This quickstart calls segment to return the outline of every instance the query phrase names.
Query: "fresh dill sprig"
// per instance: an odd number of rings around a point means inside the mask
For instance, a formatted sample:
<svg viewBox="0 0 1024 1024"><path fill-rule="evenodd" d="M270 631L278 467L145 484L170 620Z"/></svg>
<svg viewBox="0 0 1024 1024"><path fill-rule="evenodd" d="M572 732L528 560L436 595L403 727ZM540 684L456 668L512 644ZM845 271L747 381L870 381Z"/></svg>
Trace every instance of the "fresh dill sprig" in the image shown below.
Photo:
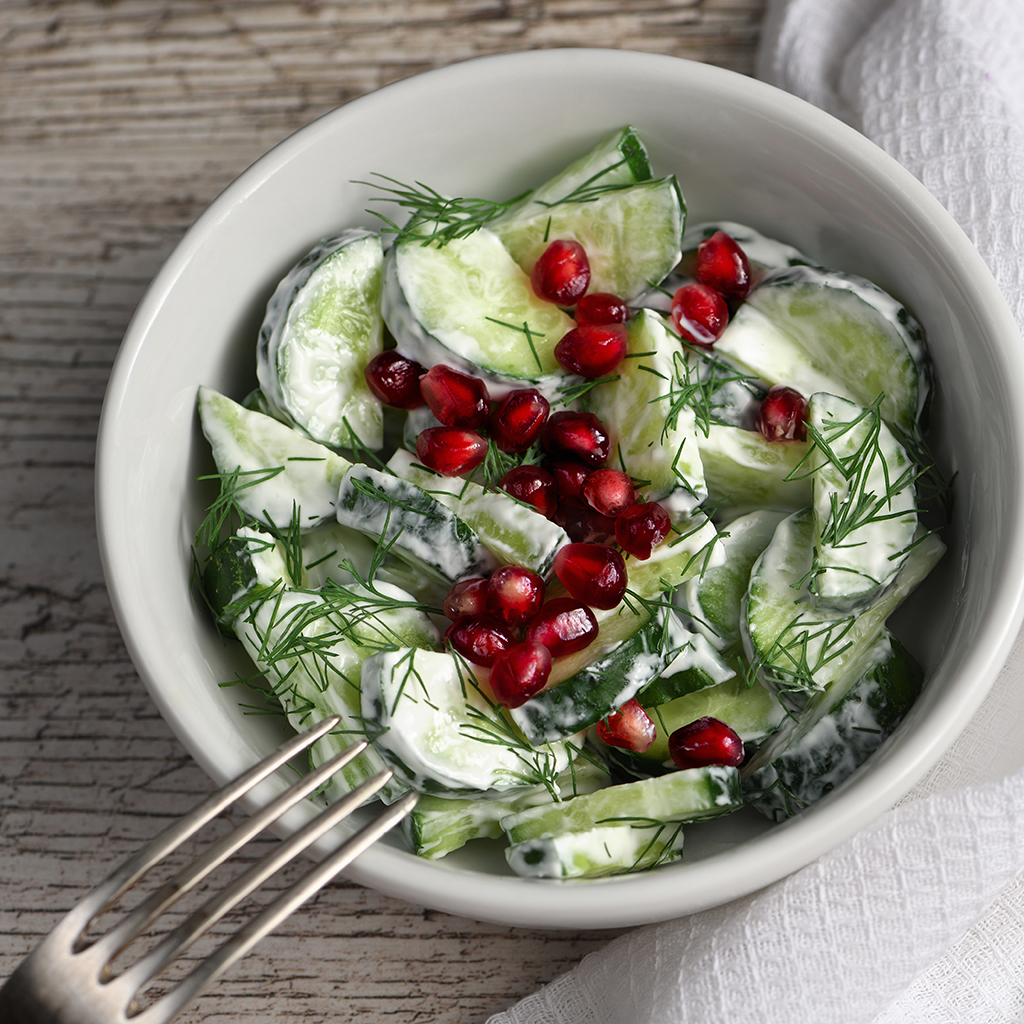
<svg viewBox="0 0 1024 1024"><path fill-rule="evenodd" d="M217 497L207 510L206 514L195 535L195 546L213 548L224 531L230 532L253 521L253 517L245 513L238 501L239 493L262 484L274 478L285 470L284 465L270 468L243 471L240 466L231 472L200 475L196 481L217 480L220 484L220 490Z"/></svg>
<svg viewBox="0 0 1024 1024"><path fill-rule="evenodd" d="M557 390L559 396L553 404L567 406L575 402L580 402L586 412L591 410L586 406L591 391L597 386L614 382L619 380L621 375L616 374L604 377L583 380L576 382L567 382L559 386Z"/></svg>
<svg viewBox="0 0 1024 1024"><path fill-rule="evenodd" d="M499 320L489 316L485 316L484 319L499 325L521 333L525 336L538 370L542 371L543 367L534 342L534 338L545 338L545 333L533 330L526 321L519 325Z"/></svg>
<svg viewBox="0 0 1024 1024"><path fill-rule="evenodd" d="M846 639L855 622L853 615L834 621L805 618L802 612L788 622L767 650L754 657L746 667L746 683L749 688L757 677L776 692L822 690L824 684L819 681L819 674L827 665L850 649L855 641Z"/></svg>

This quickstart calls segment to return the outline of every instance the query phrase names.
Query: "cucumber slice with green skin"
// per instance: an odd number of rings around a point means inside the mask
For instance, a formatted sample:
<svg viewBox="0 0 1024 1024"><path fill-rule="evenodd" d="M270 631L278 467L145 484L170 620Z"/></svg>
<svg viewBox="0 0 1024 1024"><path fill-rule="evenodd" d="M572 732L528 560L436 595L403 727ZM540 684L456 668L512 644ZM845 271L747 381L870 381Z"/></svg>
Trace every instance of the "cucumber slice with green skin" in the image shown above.
<svg viewBox="0 0 1024 1024"><path fill-rule="evenodd" d="M555 743L536 748L525 743L503 715L503 709L490 703L452 655L411 648L380 652L364 662L361 674L361 706L363 723L376 749L405 785L424 793L457 795L484 790L513 794L542 784L552 785L580 749L581 743Z"/></svg>
<svg viewBox="0 0 1024 1024"><path fill-rule="evenodd" d="M735 670L709 642L703 635L687 630L688 636L686 645L665 668L660 676L641 691L640 702L645 707L663 704L685 695L722 683L735 675Z"/></svg>
<svg viewBox="0 0 1024 1024"><path fill-rule="evenodd" d="M535 746L569 737L587 728L620 707L658 677L686 644L690 635L670 609L660 608L656 614L644 620L634 614L622 620L641 623L629 637L602 654L592 655L589 662L566 680L548 688L508 713L529 742Z"/></svg>
<svg viewBox="0 0 1024 1024"><path fill-rule="evenodd" d="M535 296L529 279L492 231L484 228L440 247L411 239L397 242L386 257L382 307L384 319L402 353L428 366L442 363L485 380L493 399L519 387L534 386L552 400L566 377L554 356L554 347L575 324L560 308Z"/></svg>
<svg viewBox="0 0 1024 1024"><path fill-rule="evenodd" d="M740 641L744 601L754 563L770 542L776 528L784 515L780 512L762 509L740 517L723 526L719 534L724 558L722 563L687 581L679 593L679 601L702 635L720 652Z"/></svg>
<svg viewBox="0 0 1024 1024"><path fill-rule="evenodd" d="M790 385L806 397L816 392L833 393L867 407L881 394L883 419L912 434L925 407L930 390L931 371L921 327L895 299L864 278L804 266L793 267L770 274L750 293L716 343L716 351L770 383Z"/></svg>
<svg viewBox="0 0 1024 1024"><path fill-rule="evenodd" d="M337 518L340 523L383 543L391 553L400 557L438 581L449 585L466 576L486 575L498 565L497 559L483 544L473 530L447 507L415 485L396 476L360 464L347 470L339 488L337 502Z"/></svg>
<svg viewBox="0 0 1024 1024"><path fill-rule="evenodd" d="M382 322L380 313L383 249L379 234L353 228L321 241L282 280L269 301L257 348L257 375L266 401L281 415L315 440L336 447L352 447L351 432L369 449L379 449L383 443L382 403L371 393L364 377L365 366L382 350Z"/></svg>
<svg viewBox="0 0 1024 1024"><path fill-rule="evenodd" d="M399 449L388 463L388 468L399 477L415 484L459 516L477 535L481 541L502 563L523 566L546 578L550 576L555 555L570 540L564 530L539 513L498 490L485 490L481 485L459 478L441 476L419 465L411 453Z"/></svg>
<svg viewBox="0 0 1024 1024"><path fill-rule="evenodd" d="M599 826L584 832L567 833L556 836L530 840L510 846L506 851L506 859L514 872L523 877L565 879L597 878L648 869L679 860L682 855L684 836L680 825L660 825L656 826Z"/></svg>
<svg viewBox="0 0 1024 1024"><path fill-rule="evenodd" d="M738 809L742 804L738 769L726 766L708 766L677 771L667 775L611 787L558 803L531 808L503 819L502 826L512 844L570 833L584 833L596 827L611 825L633 827L668 825L709 820Z"/></svg>
<svg viewBox="0 0 1024 1024"><path fill-rule="evenodd" d="M855 614L814 606L809 588L813 559L814 514L809 508L784 519L752 570L748 593L744 649L766 686L781 693L796 694L851 686L861 678L873 662L886 619L930 572L946 548L936 535L922 533L893 582L862 612Z"/></svg>
<svg viewBox="0 0 1024 1024"><path fill-rule="evenodd" d="M679 262L686 206L676 178L672 176L601 192L601 182L595 182L595 191L580 191L581 201L563 200L547 207L532 203L517 216L507 214L489 225L526 274L554 239L578 241L586 251L591 272L590 292L611 292L629 303L662 281Z"/></svg>
<svg viewBox="0 0 1024 1024"><path fill-rule="evenodd" d="M918 473L905 451L881 419L877 407L867 409L834 395L814 394L808 406L808 426L816 448L812 455L814 504L814 575L810 585L819 603L847 610L862 606L893 579L905 560L918 524L915 480Z"/></svg>
<svg viewBox="0 0 1024 1024"><path fill-rule="evenodd" d="M808 716L806 724L795 730L787 746L769 762L743 780L743 791L748 803L773 820L782 821L814 803L844 781L872 755L896 729L920 692L923 682L923 670L897 639L889 635L890 652L857 683L837 700L829 701L827 714Z"/></svg>
<svg viewBox="0 0 1024 1024"><path fill-rule="evenodd" d="M709 497L718 518L731 519L760 508L793 512L812 504L812 484L810 478L800 475L799 467L808 454L808 443L800 441L768 441L759 432L712 423L706 436L698 430L697 437Z"/></svg>
<svg viewBox="0 0 1024 1024"><path fill-rule="evenodd" d="M650 310L641 310L628 322L628 357L617 367L618 379L593 388L589 394L590 409L608 429L612 447L610 464L627 472L640 483L638 489L648 500L659 500L681 485L699 498L707 495L693 410L687 403L673 409L673 392L679 389L678 376L687 359L678 337L669 331L661 317Z"/></svg>
<svg viewBox="0 0 1024 1024"><path fill-rule="evenodd" d="M222 477L222 494L228 490L245 514L262 523L283 529L289 526L296 510L300 527L306 530L335 515L335 504L342 477L351 464L331 450L272 418L246 408L210 388L199 387L198 406L203 432L210 444L215 462Z"/></svg>
<svg viewBox="0 0 1024 1024"><path fill-rule="evenodd" d="M413 852L429 859L438 859L477 838L504 838L500 824L501 819L528 807L552 802L550 790L540 787L516 798L447 798L423 794L412 811L402 823L403 832ZM608 770L589 762L580 762L569 766L556 783L561 800L592 792L611 784Z"/></svg>

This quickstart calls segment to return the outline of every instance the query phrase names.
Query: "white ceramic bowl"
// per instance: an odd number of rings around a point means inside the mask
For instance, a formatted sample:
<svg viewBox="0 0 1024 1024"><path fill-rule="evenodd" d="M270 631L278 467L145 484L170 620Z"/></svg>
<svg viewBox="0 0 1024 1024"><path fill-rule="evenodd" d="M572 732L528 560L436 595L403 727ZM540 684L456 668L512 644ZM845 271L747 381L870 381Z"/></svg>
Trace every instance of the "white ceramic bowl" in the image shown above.
<svg viewBox="0 0 1024 1024"><path fill-rule="evenodd" d="M927 330L937 371L932 440L946 468L958 470L956 519L946 536L950 551L896 630L927 668L928 687L892 741L846 784L805 814L777 828L748 811L695 830L686 861L653 872L579 884L525 880L509 875L497 844L477 843L437 863L416 859L391 838L365 854L349 872L355 880L418 903L476 919L543 927L609 927L661 920L720 904L783 877L853 834L903 795L949 746L988 691L1019 627L1024 559L1021 457L1024 422L1015 394L1023 380L1019 334L994 282L967 238L920 184L862 136L802 101L734 73L678 59L620 51L566 50L519 53L463 63L398 83L336 110L287 139L237 179L196 222L159 273L133 319L115 364L103 412L97 469L99 537L111 597L132 658L160 710L198 762L221 783L277 744L283 727L273 719L246 717L239 705L245 693L216 686L246 668L189 597L190 544L208 496L192 481L212 465L195 414L196 388L203 383L240 399L254 385L254 342L266 302L279 278L318 239L344 226L377 224L365 211L370 190L351 182L379 172L455 194L503 198L538 183L623 123L637 126L659 173L677 173L693 220L720 218L746 222L834 266L870 277L904 301ZM313 811L301 807L287 823L292 828Z"/></svg>

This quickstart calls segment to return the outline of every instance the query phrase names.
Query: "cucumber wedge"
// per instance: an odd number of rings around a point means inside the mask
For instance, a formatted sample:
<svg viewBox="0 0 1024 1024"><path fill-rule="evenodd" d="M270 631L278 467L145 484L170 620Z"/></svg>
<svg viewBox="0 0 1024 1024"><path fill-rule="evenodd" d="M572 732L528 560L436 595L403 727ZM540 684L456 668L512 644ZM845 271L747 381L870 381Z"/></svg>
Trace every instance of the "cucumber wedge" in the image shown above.
<svg viewBox="0 0 1024 1024"><path fill-rule="evenodd" d="M610 292L629 302L662 281L679 262L686 207L677 180L672 176L628 186L618 186L606 191L599 181L577 193L579 200L564 199L548 206L532 202L517 215L510 213L489 225L524 271L528 273L553 239L577 240L586 251L591 271L590 292Z"/></svg>
<svg viewBox="0 0 1024 1024"><path fill-rule="evenodd" d="M353 228L322 241L283 278L268 304L257 347L257 374L264 396L269 405L314 440L336 447L352 447L352 432L366 448L377 449L383 445L382 405L365 384L364 371L368 362L382 350L382 322L380 313L383 249L379 234Z"/></svg>
<svg viewBox="0 0 1024 1024"><path fill-rule="evenodd" d="M881 394L883 419L913 434L930 393L931 370L920 326L900 303L869 281L858 277L799 265L770 274L752 291L716 343L716 351L772 384L786 384L806 396L822 391L868 406Z"/></svg>
<svg viewBox="0 0 1024 1024"><path fill-rule="evenodd" d="M485 575L498 566L498 562L472 529L447 507L415 485L396 476L357 464L345 473L338 492L336 513L338 522L375 540L381 539L391 553L405 560L435 580L449 585L466 576Z"/></svg>
<svg viewBox="0 0 1024 1024"><path fill-rule="evenodd" d="M323 521L334 517L338 487L350 463L329 449L275 419L244 407L210 388L200 387L198 398L198 408L203 431L211 446L215 463L222 478L222 495L229 493L245 514L264 524L287 528L296 512L300 527L308 529Z"/></svg>
<svg viewBox="0 0 1024 1024"><path fill-rule="evenodd" d="M427 366L443 363L483 379L495 399L527 382L553 399L565 375L554 356L554 347L575 324L561 309L535 296L529 279L492 230L482 229L440 247L410 239L395 243L386 260L382 306L383 318L402 352Z"/></svg>
<svg viewBox="0 0 1024 1024"><path fill-rule="evenodd" d="M536 511L513 499L502 491L486 490L479 484L459 478L441 476L417 464L413 454L399 449L388 463L388 468L399 477L416 485L452 511L475 532L482 542L502 563L523 566L546 578L550 576L555 554L569 539L564 530Z"/></svg>
<svg viewBox="0 0 1024 1024"><path fill-rule="evenodd" d="M657 313L642 309L628 323L628 356L617 369L618 379L595 387L590 393L590 408L608 428L612 445L610 464L626 471L640 482L639 489L648 500L659 500L681 485L699 499L707 495L694 413L690 405L674 402L674 392L679 390L677 376L686 359L681 343Z"/></svg>

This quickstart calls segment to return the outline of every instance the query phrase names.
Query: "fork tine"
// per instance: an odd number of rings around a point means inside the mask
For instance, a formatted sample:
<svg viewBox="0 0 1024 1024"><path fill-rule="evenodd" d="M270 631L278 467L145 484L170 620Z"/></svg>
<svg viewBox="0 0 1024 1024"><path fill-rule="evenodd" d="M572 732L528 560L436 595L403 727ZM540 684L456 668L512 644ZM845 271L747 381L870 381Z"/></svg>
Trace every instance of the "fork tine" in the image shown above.
<svg viewBox="0 0 1024 1024"><path fill-rule="evenodd" d="M110 983L125 989L125 1003L162 969L196 941L230 910L265 881L343 820L386 785L394 773L386 770L369 779L325 810L293 835L275 846L273 850L242 874L167 935L151 950Z"/></svg>
<svg viewBox="0 0 1024 1024"><path fill-rule="evenodd" d="M376 818L317 865L293 886L274 900L192 972L176 987L141 1013L132 1018L132 1024L166 1024L194 998L207 988L298 907L318 891L362 852L393 827L412 810L418 798L418 793L409 792L387 808Z"/></svg>
<svg viewBox="0 0 1024 1024"><path fill-rule="evenodd" d="M85 954L95 959L99 971L107 964L166 909L193 888L235 852L290 808L315 791L334 774L366 749L367 743L363 741L353 745L301 778L284 792L239 825L179 872L176 876L156 889L113 928L89 947Z"/></svg>

